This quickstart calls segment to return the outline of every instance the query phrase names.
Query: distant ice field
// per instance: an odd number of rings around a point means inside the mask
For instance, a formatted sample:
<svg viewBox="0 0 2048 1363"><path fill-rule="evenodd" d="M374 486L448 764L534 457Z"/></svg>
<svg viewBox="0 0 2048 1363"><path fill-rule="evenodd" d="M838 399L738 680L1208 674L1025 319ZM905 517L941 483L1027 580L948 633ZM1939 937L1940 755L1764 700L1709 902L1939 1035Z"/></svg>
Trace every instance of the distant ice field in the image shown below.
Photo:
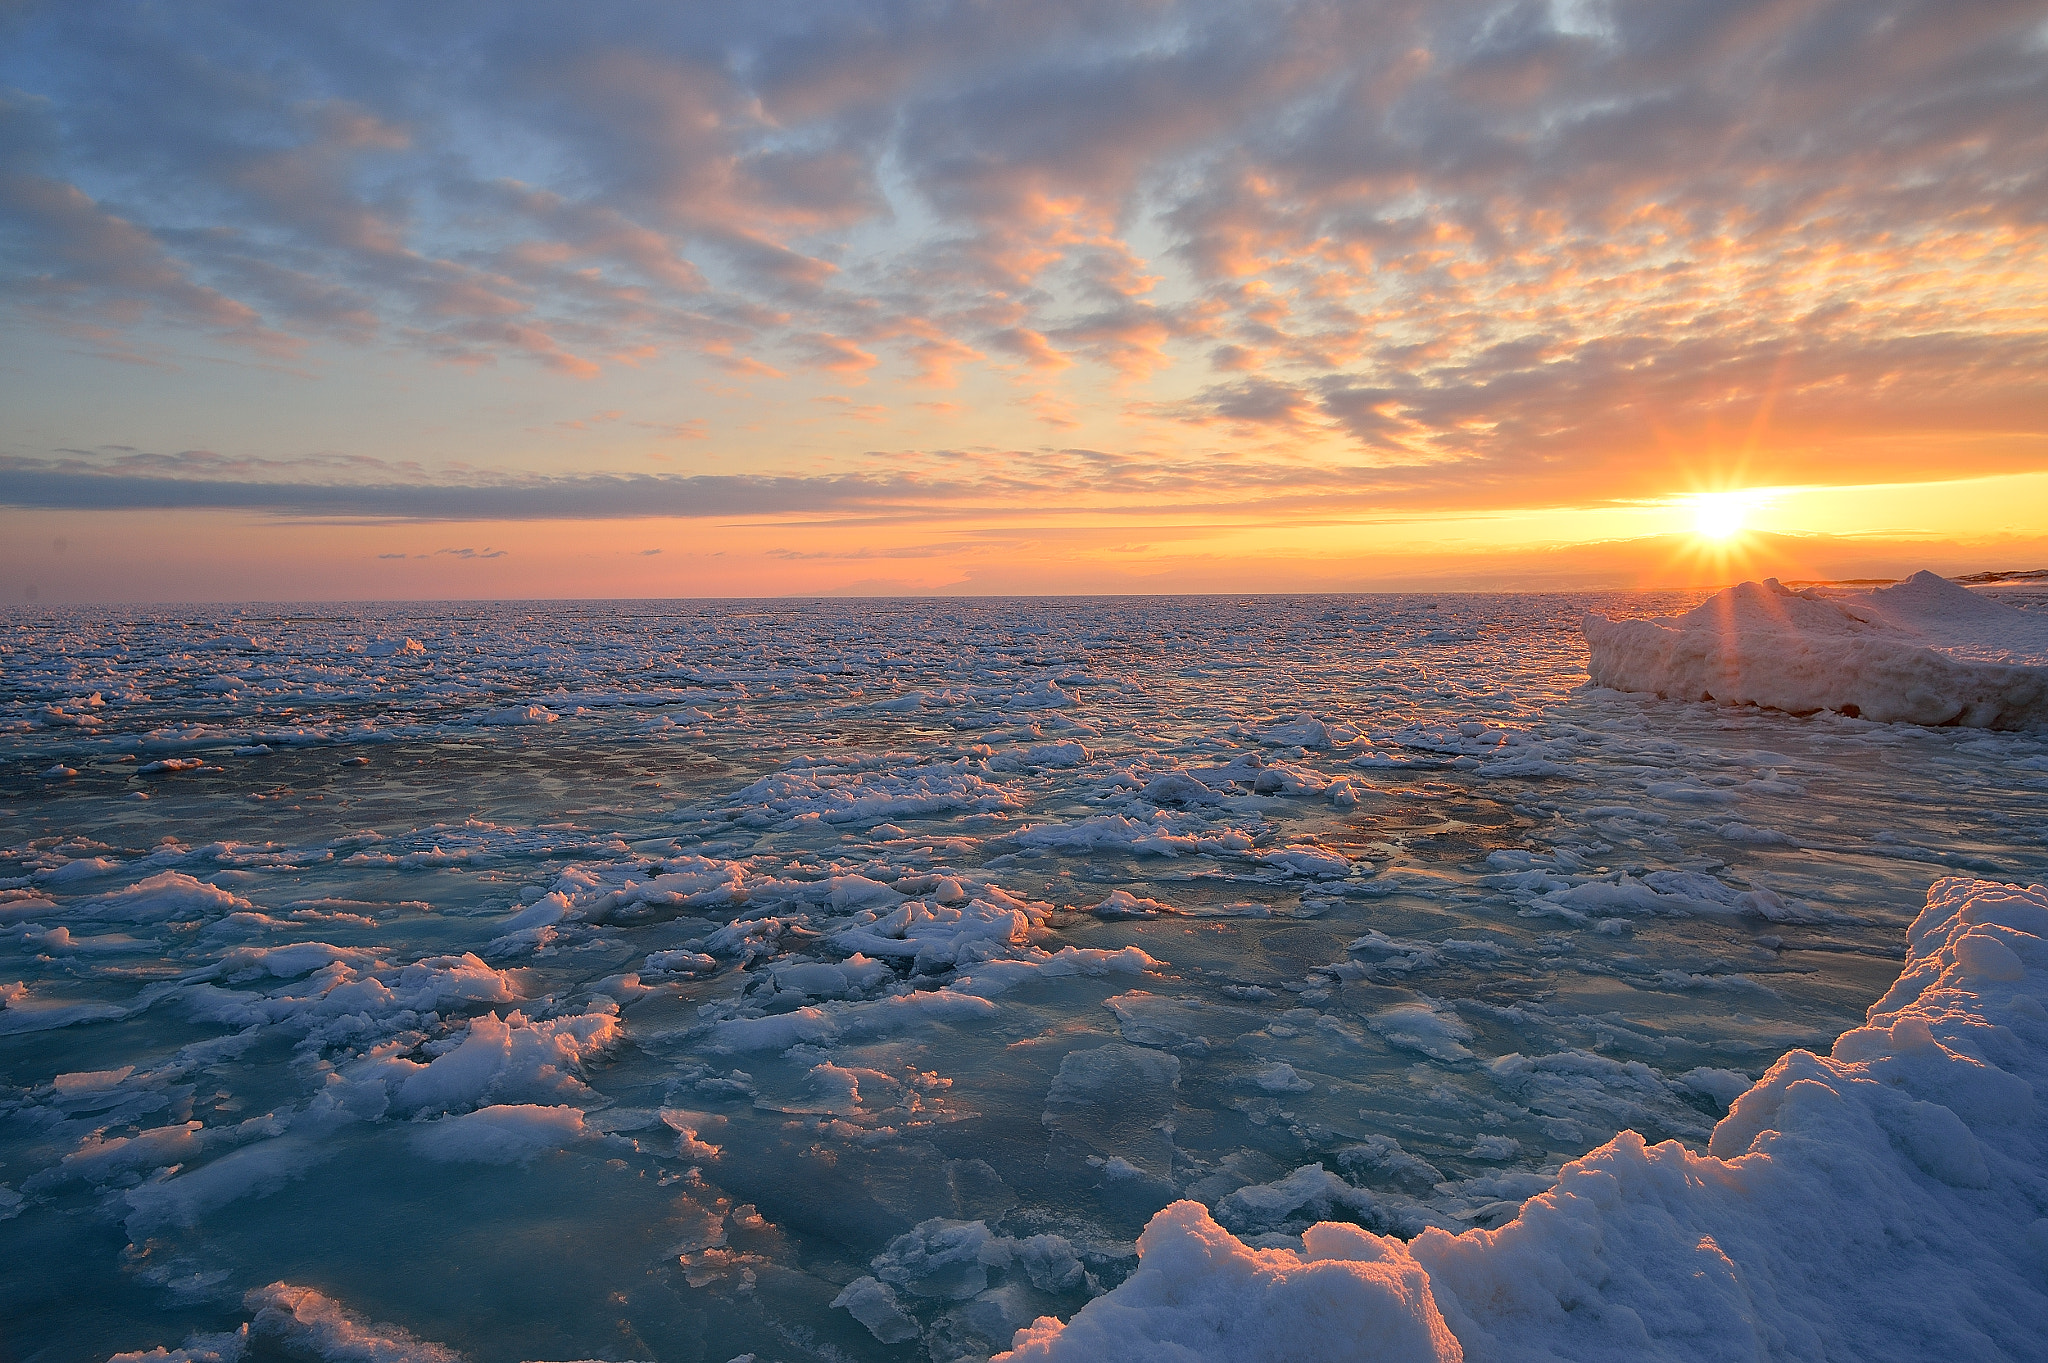
<svg viewBox="0 0 2048 1363"><path fill-rule="evenodd" d="M1287 1247L1322 1219L1399 1235L1503 1225L1568 1162L1625 1129L1702 1148L1729 1101L1791 1047L1828 1048L1898 976L1907 926L1939 877L2048 880L2048 735L1904 726L1668 701L1589 688L1581 617L1670 615L1699 596L1584 594L817 603L694 602L16 612L0 617L0 1140L0 1337L16 1359L99 1359L162 1347L249 1357L671 1360L983 1358L1126 1279L1148 1217L1186 1197L1253 1246Z"/></svg>

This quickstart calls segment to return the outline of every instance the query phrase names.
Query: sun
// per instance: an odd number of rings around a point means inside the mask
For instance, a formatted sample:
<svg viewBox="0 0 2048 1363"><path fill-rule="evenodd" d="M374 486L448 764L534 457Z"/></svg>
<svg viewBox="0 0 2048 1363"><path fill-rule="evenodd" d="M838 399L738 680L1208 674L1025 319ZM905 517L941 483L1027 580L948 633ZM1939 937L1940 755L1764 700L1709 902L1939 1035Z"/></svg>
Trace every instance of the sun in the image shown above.
<svg viewBox="0 0 2048 1363"><path fill-rule="evenodd" d="M1695 534L1710 540L1725 541L1744 531L1751 500L1747 494L1739 492L1721 493L1697 494L1689 499L1694 513L1693 528Z"/></svg>

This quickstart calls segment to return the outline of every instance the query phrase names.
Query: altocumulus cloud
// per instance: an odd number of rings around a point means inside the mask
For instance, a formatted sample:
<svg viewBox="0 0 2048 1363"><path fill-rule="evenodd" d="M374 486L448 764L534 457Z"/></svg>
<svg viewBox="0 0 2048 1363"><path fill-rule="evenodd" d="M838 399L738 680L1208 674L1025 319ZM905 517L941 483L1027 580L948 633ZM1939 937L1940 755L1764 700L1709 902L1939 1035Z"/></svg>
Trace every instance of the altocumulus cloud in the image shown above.
<svg viewBox="0 0 2048 1363"><path fill-rule="evenodd" d="M1215 445L1311 437L1338 443L1363 469L1462 469L1467 490L1611 476L1625 493L1633 451L1746 428L1767 404L1790 481L1824 469L1819 443L1864 440L1867 477L1920 467L1933 434L1972 436L1950 474L2040 463L2048 395L2048 25L2034 0L1663 0L1038 1L882 0L837 7L687 3L284 6L250 3L9 6L1 17L0 294L14 321L117 353L121 330L151 326L231 350L317 365L320 346L381 347L468 364L529 363L572 377L656 354L736 374L898 375L941 388L975 365L1154 382L1144 414ZM324 514L583 515L640 496L647 515L860 507L945 494L895 485L879 471L835 479L568 479L532 486L342 488L213 478L202 491L108 473L10 471L7 499L23 505L223 505ZM1379 477L1385 488L1454 487L1456 478Z"/></svg>

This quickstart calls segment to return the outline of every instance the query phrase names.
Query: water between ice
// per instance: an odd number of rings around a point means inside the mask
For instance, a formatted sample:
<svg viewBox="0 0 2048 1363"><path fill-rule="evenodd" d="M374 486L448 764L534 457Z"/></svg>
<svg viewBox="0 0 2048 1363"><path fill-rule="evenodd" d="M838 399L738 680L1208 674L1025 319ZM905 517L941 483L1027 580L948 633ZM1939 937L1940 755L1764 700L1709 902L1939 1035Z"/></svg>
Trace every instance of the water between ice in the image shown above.
<svg viewBox="0 0 2048 1363"><path fill-rule="evenodd" d="M2042 739L1670 703L1586 689L1580 613L1652 614L1691 604L1678 596L1395 596L1070 601L588 604L11 615L0 638L0 1001L0 1316L16 1357L97 1358L257 1324L256 1349L339 1356L368 1338L425 1359L982 1357L1039 1314L1067 1316L1132 1270L1134 1235L1169 1201L1196 1198L1251 1244L1286 1245L1317 1219L1401 1234L1502 1224L1567 1161L1625 1128L1701 1146L1727 1101L1789 1047L1826 1047L1897 974L1904 928L1939 875L2041 879L2048 748Z"/></svg>

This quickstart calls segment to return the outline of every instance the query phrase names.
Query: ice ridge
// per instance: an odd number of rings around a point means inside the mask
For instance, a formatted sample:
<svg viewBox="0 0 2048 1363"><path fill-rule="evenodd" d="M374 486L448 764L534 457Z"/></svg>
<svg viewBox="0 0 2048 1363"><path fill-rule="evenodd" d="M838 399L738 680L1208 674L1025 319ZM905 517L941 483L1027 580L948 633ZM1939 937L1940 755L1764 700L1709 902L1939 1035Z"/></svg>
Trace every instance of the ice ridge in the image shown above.
<svg viewBox="0 0 2048 1363"><path fill-rule="evenodd" d="M1975 595L1954 582L1923 571L1896 585L1872 591L1795 591L1772 579L1733 586L1682 615L1657 619L1614 619L1592 612L1583 618L1593 684L1621 691L1650 692L1669 698L1755 705L1802 715L1827 710L1877 721L2013 730L2048 727L2048 617Z"/></svg>

